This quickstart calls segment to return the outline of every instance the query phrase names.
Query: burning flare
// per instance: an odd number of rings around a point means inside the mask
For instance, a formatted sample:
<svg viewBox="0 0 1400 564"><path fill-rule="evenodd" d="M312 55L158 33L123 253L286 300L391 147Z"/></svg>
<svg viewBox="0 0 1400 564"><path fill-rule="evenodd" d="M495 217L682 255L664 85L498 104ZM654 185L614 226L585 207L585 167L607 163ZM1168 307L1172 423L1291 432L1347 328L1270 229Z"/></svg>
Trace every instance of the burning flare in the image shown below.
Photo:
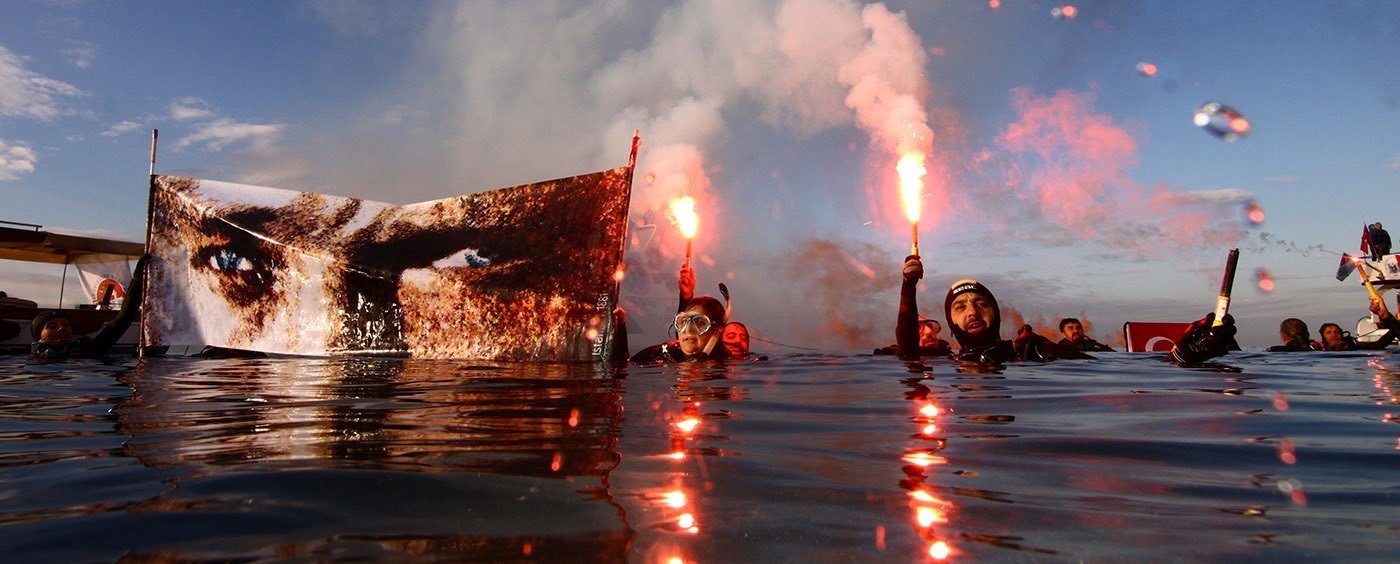
<svg viewBox="0 0 1400 564"><path fill-rule="evenodd" d="M912 248L911 254L918 255L918 223L921 211L921 198L924 186L923 179L927 172L925 165L925 154L915 150L906 150L901 152L901 156L896 166L896 170L900 179L900 191L901 199L906 216L911 223Z"/></svg>
<svg viewBox="0 0 1400 564"><path fill-rule="evenodd" d="M686 239L685 256L685 263L689 264L691 260L693 239L698 229L698 216L695 210L694 200L689 196L684 196L671 202L671 220L680 230Z"/></svg>
<svg viewBox="0 0 1400 564"><path fill-rule="evenodd" d="M925 155L916 151L909 151L902 154L896 167L900 180L900 189L901 199L906 215L910 222L916 223L920 220L921 196L924 187L923 178L926 174Z"/></svg>
<svg viewBox="0 0 1400 564"><path fill-rule="evenodd" d="M673 222L687 239L693 239L698 229L698 217L696 213L694 199L688 196L685 196L672 201L670 205L671 218Z"/></svg>

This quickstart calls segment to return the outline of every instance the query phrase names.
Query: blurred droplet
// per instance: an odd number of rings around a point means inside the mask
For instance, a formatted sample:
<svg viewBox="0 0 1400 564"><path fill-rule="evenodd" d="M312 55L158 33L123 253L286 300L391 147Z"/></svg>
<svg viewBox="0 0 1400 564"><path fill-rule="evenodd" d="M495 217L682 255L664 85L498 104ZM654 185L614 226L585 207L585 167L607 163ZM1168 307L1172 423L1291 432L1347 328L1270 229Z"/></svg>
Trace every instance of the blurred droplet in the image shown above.
<svg viewBox="0 0 1400 564"><path fill-rule="evenodd" d="M1275 284L1271 272L1264 268L1261 267L1255 270L1255 276L1259 290L1265 294L1270 293L1274 290Z"/></svg>
<svg viewBox="0 0 1400 564"><path fill-rule="evenodd" d="M1228 106L1215 102L1210 102L1201 106L1194 115L1194 123L1209 133L1226 141L1232 141L1248 136L1251 130L1251 126L1248 120L1238 111Z"/></svg>
<svg viewBox="0 0 1400 564"><path fill-rule="evenodd" d="M1142 75L1146 77L1152 77L1157 74L1158 70L1157 66L1155 64L1147 62L1141 62L1137 64L1137 71Z"/></svg>
<svg viewBox="0 0 1400 564"><path fill-rule="evenodd" d="M1000 0L989 0L988 5L988 7L992 9L996 9L1000 7L1001 3L1000 4Z"/></svg>
<svg viewBox="0 0 1400 564"><path fill-rule="evenodd" d="M1251 227L1258 227L1265 221L1265 214L1261 206L1256 202L1251 200L1246 202L1244 210L1246 219Z"/></svg>
<svg viewBox="0 0 1400 564"><path fill-rule="evenodd" d="M1066 4L1067 5L1057 6L1051 9L1051 15L1055 18L1064 21L1068 21L1074 19L1077 14L1077 8L1072 5Z"/></svg>

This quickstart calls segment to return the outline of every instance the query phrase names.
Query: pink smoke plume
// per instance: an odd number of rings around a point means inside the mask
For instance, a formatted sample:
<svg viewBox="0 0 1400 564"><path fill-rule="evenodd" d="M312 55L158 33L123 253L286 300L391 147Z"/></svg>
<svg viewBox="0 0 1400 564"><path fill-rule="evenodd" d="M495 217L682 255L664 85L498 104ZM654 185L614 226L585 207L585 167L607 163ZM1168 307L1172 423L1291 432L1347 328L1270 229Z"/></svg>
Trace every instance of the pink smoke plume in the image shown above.
<svg viewBox="0 0 1400 564"><path fill-rule="evenodd" d="M1244 232L1232 220L1235 207L1189 191L1175 190L1163 185L1146 187L1129 178L1128 171L1138 164L1138 147L1132 135L1106 114L1096 113L1094 93L1063 91L1047 97L1037 97L1025 88L1011 91L1011 102L1019 115L998 140L1000 147L1010 152L1034 155L1040 162L1025 166L1027 196L1038 204L1042 217L1084 240L1093 240L1109 246L1144 251L1160 248L1161 241L1189 247L1227 245L1238 241Z"/></svg>
<svg viewBox="0 0 1400 564"><path fill-rule="evenodd" d="M669 235L659 240L668 242L661 248L667 256L680 256L683 252L684 240L673 222L665 220L670 202L685 196L693 198L701 222L693 244L703 251L705 241L714 240L716 212L715 202L710 193L710 179L704 168L705 159L703 154L696 146L685 144L673 144L658 147L647 152L636 173L633 201L634 208L655 212L658 228Z"/></svg>
<svg viewBox="0 0 1400 564"><path fill-rule="evenodd" d="M926 160L932 156L934 133L929 126L925 102L928 89L924 73L927 57L919 37L909 26L905 14L890 12L883 4L871 4L862 9L861 20L870 38L853 58L839 68L838 79L850 88L844 103L854 111L856 124L871 134L872 168L865 184L875 216L897 221L901 207L898 200L898 178L894 173L894 161L913 155L919 166L927 168ZM937 173L924 177L925 195L942 200L943 186Z"/></svg>

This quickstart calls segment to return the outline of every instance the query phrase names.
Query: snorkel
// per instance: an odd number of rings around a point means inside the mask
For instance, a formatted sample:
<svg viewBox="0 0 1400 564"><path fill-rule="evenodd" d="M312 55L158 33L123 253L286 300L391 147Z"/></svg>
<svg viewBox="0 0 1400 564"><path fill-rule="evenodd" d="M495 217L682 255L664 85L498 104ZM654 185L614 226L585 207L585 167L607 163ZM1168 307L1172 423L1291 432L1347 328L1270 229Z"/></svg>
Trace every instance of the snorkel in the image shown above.
<svg viewBox="0 0 1400 564"><path fill-rule="evenodd" d="M723 283L719 283L718 286L724 299L723 319L718 321L712 329L714 333L711 337L710 341L705 345L702 352L707 356L710 355L717 345L723 341L723 330L728 321L732 308L732 304L727 286Z"/></svg>

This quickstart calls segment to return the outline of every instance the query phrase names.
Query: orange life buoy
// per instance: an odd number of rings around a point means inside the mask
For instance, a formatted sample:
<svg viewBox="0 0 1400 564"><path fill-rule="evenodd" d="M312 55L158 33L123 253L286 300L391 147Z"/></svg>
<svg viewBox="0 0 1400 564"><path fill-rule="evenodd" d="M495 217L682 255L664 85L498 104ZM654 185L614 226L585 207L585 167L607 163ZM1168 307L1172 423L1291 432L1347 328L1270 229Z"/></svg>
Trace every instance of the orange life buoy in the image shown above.
<svg viewBox="0 0 1400 564"><path fill-rule="evenodd" d="M111 292L109 299L125 299L126 293L122 285L113 279L107 278L101 281L97 286L95 292L95 303L101 303L105 294L110 290Z"/></svg>

